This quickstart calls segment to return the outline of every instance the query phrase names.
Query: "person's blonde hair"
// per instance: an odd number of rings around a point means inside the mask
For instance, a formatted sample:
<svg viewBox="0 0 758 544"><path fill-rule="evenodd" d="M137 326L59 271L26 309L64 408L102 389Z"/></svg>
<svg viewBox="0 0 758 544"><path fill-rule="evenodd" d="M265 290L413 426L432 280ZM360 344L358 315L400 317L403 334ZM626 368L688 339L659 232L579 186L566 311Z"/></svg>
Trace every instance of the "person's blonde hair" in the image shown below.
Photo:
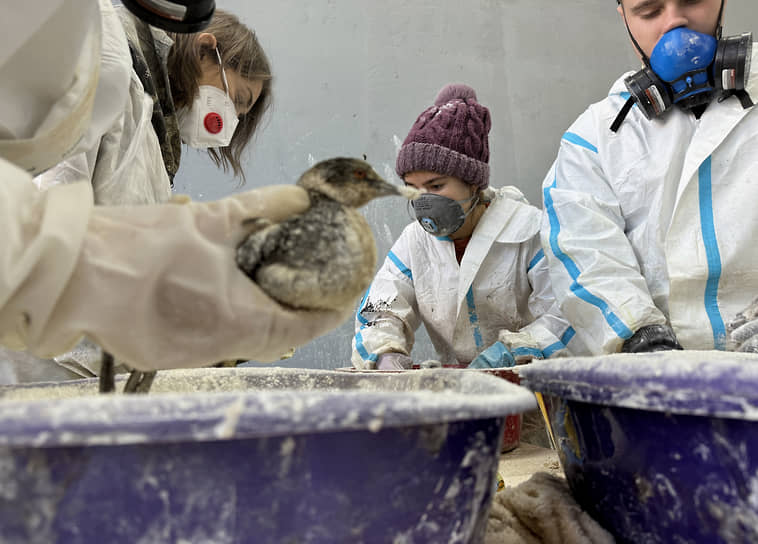
<svg viewBox="0 0 758 544"><path fill-rule="evenodd" d="M271 83L272 79L270 63L254 32L245 25L234 15L217 8L210 23L203 32L210 33L215 37L224 68L234 70L243 78L254 81L261 81L263 85L261 94L249 112L241 116L231 141L227 147L208 149L208 153L215 164L226 172L231 167L233 173L244 181L245 176L241 166L241 156L272 103ZM206 55L211 55L215 60L215 50L197 43L195 34L169 34L174 41L167 59L167 65L172 97L176 108L189 107L198 91L198 81L201 75L201 59Z"/></svg>

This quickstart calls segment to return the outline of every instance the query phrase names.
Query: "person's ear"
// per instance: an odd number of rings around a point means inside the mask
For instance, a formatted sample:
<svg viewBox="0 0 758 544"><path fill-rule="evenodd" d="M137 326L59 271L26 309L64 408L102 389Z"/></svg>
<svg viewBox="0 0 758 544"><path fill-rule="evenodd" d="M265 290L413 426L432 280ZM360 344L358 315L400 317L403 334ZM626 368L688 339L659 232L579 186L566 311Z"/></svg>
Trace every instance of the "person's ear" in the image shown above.
<svg viewBox="0 0 758 544"><path fill-rule="evenodd" d="M200 58L204 57L203 56L203 52L206 48L212 50L217 47L217 41L214 35L210 33L204 32L198 34L195 39L199 47L200 53Z"/></svg>

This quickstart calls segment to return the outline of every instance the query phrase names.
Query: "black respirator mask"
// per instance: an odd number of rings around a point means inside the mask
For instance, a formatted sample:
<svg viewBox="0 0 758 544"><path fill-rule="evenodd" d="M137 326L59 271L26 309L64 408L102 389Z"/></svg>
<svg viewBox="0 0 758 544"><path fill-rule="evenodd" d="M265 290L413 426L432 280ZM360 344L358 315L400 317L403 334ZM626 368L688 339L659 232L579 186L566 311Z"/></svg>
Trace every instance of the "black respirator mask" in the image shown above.
<svg viewBox="0 0 758 544"><path fill-rule="evenodd" d="M121 0L124 6L136 16L148 24L169 32L180 33L193 33L201 31L207 27L215 10L215 0Z"/></svg>
<svg viewBox="0 0 758 544"><path fill-rule="evenodd" d="M633 105L637 104L646 119L656 119L675 106L688 110L706 105L715 98L722 100L736 94L744 108L752 107L753 103L745 90L749 79L752 53L752 33L746 33L721 39L720 12L717 34L718 38L683 27L672 29L660 38L649 59L643 52L629 31L633 43L642 56L645 67L624 80L630 96L611 126L611 130L616 132Z"/></svg>
<svg viewBox="0 0 758 544"><path fill-rule="evenodd" d="M466 218L476 206L478 202L479 193L461 201L457 201L441 195L430 193L425 193L409 203L413 210L415 218L426 232L438 237L445 237L459 230L463 225ZM462 205L475 199L474 203L469 207L468 211L464 211Z"/></svg>

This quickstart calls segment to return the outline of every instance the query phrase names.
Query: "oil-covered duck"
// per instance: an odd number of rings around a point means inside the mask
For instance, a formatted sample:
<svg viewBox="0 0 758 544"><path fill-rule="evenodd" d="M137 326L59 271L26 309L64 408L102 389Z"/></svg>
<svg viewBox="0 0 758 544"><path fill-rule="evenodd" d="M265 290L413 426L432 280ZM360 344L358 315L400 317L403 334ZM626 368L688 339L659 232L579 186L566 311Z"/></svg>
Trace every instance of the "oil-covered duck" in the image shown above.
<svg viewBox="0 0 758 544"><path fill-rule="evenodd" d="M284 305L300 309L338 309L355 300L363 293L372 280L376 263L376 248L371 229L357 208L378 197L390 195L400 195L410 198L416 196L404 187L392 185L380 177L366 161L352 158L332 158L315 164L301 176L297 183L308 192L311 204L308 211L279 223L272 223L268 220L252 219L249 223L251 232L238 247L236 255L238 266L270 296Z"/></svg>

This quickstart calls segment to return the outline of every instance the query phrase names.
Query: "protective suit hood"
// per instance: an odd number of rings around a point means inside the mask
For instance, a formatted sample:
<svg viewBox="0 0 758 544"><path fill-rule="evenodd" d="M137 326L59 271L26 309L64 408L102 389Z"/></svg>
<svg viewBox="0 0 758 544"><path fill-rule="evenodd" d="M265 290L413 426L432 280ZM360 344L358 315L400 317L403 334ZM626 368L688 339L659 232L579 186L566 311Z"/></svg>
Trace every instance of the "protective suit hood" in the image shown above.
<svg viewBox="0 0 758 544"><path fill-rule="evenodd" d="M126 97L131 68L123 62L116 62L112 51L127 47L125 37L110 2L81 0L57 0L43 3L13 4L10 9L19 12L0 20L0 156L32 173L37 174L71 156L92 147L121 113ZM53 49L48 45L55 42Z"/></svg>

